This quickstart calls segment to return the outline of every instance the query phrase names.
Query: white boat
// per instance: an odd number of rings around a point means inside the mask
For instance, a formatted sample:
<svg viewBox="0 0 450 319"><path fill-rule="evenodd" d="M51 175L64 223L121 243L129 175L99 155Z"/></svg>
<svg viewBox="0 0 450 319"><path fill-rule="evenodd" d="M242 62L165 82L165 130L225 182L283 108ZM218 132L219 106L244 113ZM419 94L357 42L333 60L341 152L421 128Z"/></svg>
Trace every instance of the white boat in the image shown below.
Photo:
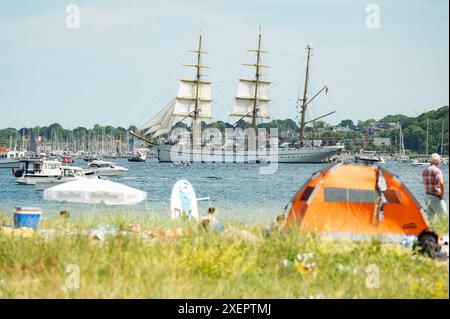
<svg viewBox="0 0 450 319"><path fill-rule="evenodd" d="M4 149L0 150L0 168L19 168L20 166L20 160L25 159L26 155L25 152L17 151L12 151L7 149Z"/></svg>
<svg viewBox="0 0 450 319"><path fill-rule="evenodd" d="M399 145L398 154L395 158L396 161L400 163L412 163L412 159L407 155L406 154L404 143L404 137L402 129L400 122L398 122L397 125L399 129Z"/></svg>
<svg viewBox="0 0 450 319"><path fill-rule="evenodd" d="M208 155L205 156L205 149L200 141L201 131L200 121L204 119L211 119L211 113L212 95L211 82L204 80L200 70L205 67L201 62L201 55L207 52L202 49L202 38L200 35L198 49L194 50L197 55L197 63L187 66L197 68L196 79L181 80L178 95L171 101L157 114L140 128L141 135L131 131L129 134L147 142L157 151L158 161L163 162L176 162L181 160L189 162L202 161L211 161ZM304 134L306 124L332 114L332 112L310 121L306 121L305 115L308 104L322 92L328 92L328 87L324 87L310 99L307 99L307 92L309 76L308 72L311 53L312 48L308 45L307 49L308 55L304 94L301 100L301 116L299 136L300 143L296 146L287 147L275 146L276 150L270 150L266 148L264 153L260 151L252 151L248 148L236 151L228 151L226 146L221 146L222 154L215 162L261 163L266 162L297 163L312 163L325 162L344 149L344 145L335 145L321 146L321 143L307 143ZM261 49L261 32L258 39L258 48L252 51L256 53L256 64L245 64L245 65L257 68L253 79L240 79L234 106L230 115L241 119L252 118L252 128L257 130L257 121L270 118L269 113L269 105L270 101L269 90L271 82L261 79L261 68L268 67L260 63L260 55L265 52ZM171 131L177 117L182 118L191 118L191 142L186 146L180 145L178 141L170 141L166 144L154 142L144 137L151 134L152 140ZM177 156L180 152L184 155L182 159Z"/></svg>
<svg viewBox="0 0 450 319"><path fill-rule="evenodd" d="M61 176L51 180L41 181L37 181L35 185L36 189L42 191L48 188L64 183L72 181L85 179L89 178L85 174L83 169L79 167L69 166L63 166L61 169Z"/></svg>
<svg viewBox="0 0 450 319"><path fill-rule="evenodd" d="M403 156L397 157L396 160L397 162L402 163L411 163L414 161L406 155Z"/></svg>
<svg viewBox="0 0 450 319"><path fill-rule="evenodd" d="M85 174L87 175L102 176L124 176L128 173L128 169L117 165L115 163L99 160L94 160L86 166L85 170Z"/></svg>
<svg viewBox="0 0 450 319"><path fill-rule="evenodd" d="M427 166L431 164L425 159L414 159L413 161L412 159L411 165L414 166Z"/></svg>
<svg viewBox="0 0 450 319"><path fill-rule="evenodd" d="M33 159L20 160L20 166L18 170L14 171L14 175L16 176L16 182L20 184L27 185L35 185L38 181L41 182L56 180L57 178L61 176L61 172L62 166L60 162L56 160Z"/></svg>
<svg viewBox="0 0 450 319"><path fill-rule="evenodd" d="M136 153L136 154L128 158L128 161L131 162L145 162L146 160L146 154L142 153Z"/></svg>
<svg viewBox="0 0 450 319"><path fill-rule="evenodd" d="M363 151L355 156L355 162L374 163L385 163L385 162L384 158L380 155L379 155L374 151Z"/></svg>

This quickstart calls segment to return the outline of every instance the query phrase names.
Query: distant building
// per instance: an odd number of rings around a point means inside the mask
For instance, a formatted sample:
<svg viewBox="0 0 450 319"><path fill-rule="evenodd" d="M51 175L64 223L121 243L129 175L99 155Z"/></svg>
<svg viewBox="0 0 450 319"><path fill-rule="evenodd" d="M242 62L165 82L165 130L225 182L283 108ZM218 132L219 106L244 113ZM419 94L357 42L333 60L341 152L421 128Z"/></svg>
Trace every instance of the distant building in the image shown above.
<svg viewBox="0 0 450 319"><path fill-rule="evenodd" d="M350 131L350 129L347 125L347 127L337 126L330 129L335 132L346 132Z"/></svg>
<svg viewBox="0 0 450 319"><path fill-rule="evenodd" d="M373 138L373 141L374 145L379 146L391 146L391 142L390 138Z"/></svg>
<svg viewBox="0 0 450 319"><path fill-rule="evenodd" d="M387 130L391 130L396 128L397 127L396 123L392 122L389 122L385 123L376 123L375 126L376 129Z"/></svg>

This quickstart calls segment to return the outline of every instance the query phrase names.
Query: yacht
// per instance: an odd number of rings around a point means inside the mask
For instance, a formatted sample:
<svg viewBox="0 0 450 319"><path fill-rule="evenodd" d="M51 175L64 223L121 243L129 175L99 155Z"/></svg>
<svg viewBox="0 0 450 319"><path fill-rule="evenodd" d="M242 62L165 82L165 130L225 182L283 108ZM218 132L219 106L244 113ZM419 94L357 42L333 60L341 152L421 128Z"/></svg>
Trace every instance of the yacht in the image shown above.
<svg viewBox="0 0 450 319"><path fill-rule="evenodd" d="M19 168L20 164L19 165L20 160L25 158L26 155L25 152L17 151L12 151L8 149L4 148L0 148L0 168Z"/></svg>
<svg viewBox="0 0 450 319"><path fill-rule="evenodd" d="M35 185L36 189L42 191L48 188L64 183L82 179L86 179L88 178L85 174L83 169L79 167L71 166L63 166L61 169L61 175L54 179L42 181L37 181Z"/></svg>
<svg viewBox="0 0 450 319"><path fill-rule="evenodd" d="M420 158L416 159L413 159L411 163L412 166L426 166L430 165L430 164L427 158Z"/></svg>
<svg viewBox="0 0 450 319"><path fill-rule="evenodd" d="M375 163L385 163L385 162L384 158L380 155L376 155L378 154L374 151L363 151L361 152L355 156L355 162Z"/></svg>
<svg viewBox="0 0 450 319"><path fill-rule="evenodd" d="M115 163L99 160L95 160L90 163L89 163L85 169L85 174L87 175L102 176L123 176L127 174L128 170L129 169L116 165Z"/></svg>
<svg viewBox="0 0 450 319"><path fill-rule="evenodd" d="M61 172L62 166L60 162L56 160L34 159L26 159L24 160L20 160L20 165L18 170L13 170L17 183L25 185L35 185L39 181L51 181L56 179L61 176Z"/></svg>
<svg viewBox="0 0 450 319"><path fill-rule="evenodd" d="M143 153L138 153L128 158L128 161L131 162L145 162L146 160L146 155Z"/></svg>

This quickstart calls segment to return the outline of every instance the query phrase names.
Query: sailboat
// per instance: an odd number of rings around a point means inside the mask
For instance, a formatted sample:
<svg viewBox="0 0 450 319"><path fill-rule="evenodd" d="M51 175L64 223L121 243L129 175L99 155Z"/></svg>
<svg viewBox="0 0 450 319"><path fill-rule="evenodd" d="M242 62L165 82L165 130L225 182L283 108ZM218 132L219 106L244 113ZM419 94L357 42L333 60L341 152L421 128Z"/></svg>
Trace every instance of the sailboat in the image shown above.
<svg viewBox="0 0 450 319"><path fill-rule="evenodd" d="M449 164L449 160L448 156L446 157L444 157L444 146L445 142L444 137L444 119L442 120L441 133L441 140L440 147L441 163L445 165L447 165Z"/></svg>
<svg viewBox="0 0 450 319"><path fill-rule="evenodd" d="M426 149L425 158L417 158L413 160L412 159L411 165L416 166L428 166L429 164L428 155L429 157L429 119L427 119L426 124Z"/></svg>
<svg viewBox="0 0 450 319"><path fill-rule="evenodd" d="M399 132L399 153L396 159L398 161L396 162L405 163L411 163L412 161L406 154L405 150L404 141L404 137L402 129L400 122L398 122Z"/></svg>
<svg viewBox="0 0 450 319"><path fill-rule="evenodd" d="M202 49L202 36L199 36L198 49L190 51L197 55L197 63L185 65L196 69L195 79L181 80L177 97L172 100L157 114L140 128L139 132L129 132L129 134L147 142L157 150L157 154L159 162L171 162L175 158L184 162L199 162L204 160L204 146L201 141L201 133L200 120L212 118L211 106L212 100L211 82L203 79L202 69L207 67L202 64L202 54L208 53ZM275 158L267 152L260 152L259 146L251 148L254 144L250 143L251 134L246 135L249 140L248 147L240 150L236 147L220 146L222 155L216 162L228 162L253 163L275 161L289 163L316 163L323 162L332 156L341 152L344 147L340 145L319 146L310 141L304 141L304 131L307 124L334 113L332 112L308 122L305 119L305 114L308 104L322 92L329 88L325 87L308 100L307 93L311 47L307 46L308 54L305 87L301 106L300 137L300 143L285 146L276 146ZM253 49L248 51L256 53L256 63L244 65L256 68L254 78L248 79L240 79L234 105L232 109L231 116L243 119L248 118L252 119L251 128L257 129L257 121L270 118L269 111L270 100L269 91L271 83L261 78L261 69L268 66L261 64L261 54L266 52L261 49L261 32L259 32L257 49ZM191 139L182 138L175 142L169 140L164 143L156 143L154 139L172 131L176 118L191 118ZM145 137L150 134L150 138Z"/></svg>

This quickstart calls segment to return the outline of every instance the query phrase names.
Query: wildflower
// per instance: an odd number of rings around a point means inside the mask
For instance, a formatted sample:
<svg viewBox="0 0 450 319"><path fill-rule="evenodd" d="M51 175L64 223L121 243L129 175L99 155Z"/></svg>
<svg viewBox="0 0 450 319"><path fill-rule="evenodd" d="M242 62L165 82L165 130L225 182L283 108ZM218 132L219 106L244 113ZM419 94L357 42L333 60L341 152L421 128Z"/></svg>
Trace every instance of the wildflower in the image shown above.
<svg viewBox="0 0 450 319"><path fill-rule="evenodd" d="M296 261L295 260L294 265L295 267L298 272L303 273L308 273L312 267L312 265L306 264L302 264Z"/></svg>
<svg viewBox="0 0 450 319"><path fill-rule="evenodd" d="M282 262L283 266L287 268L294 268L300 273L308 273L316 266L315 262L311 262L313 255L312 253L307 253L305 254L299 254L294 257L292 257L288 259L284 259Z"/></svg>
<svg viewBox="0 0 450 319"><path fill-rule="evenodd" d="M435 285L435 289L437 290L441 290L442 288L442 283L440 282L436 282Z"/></svg>

